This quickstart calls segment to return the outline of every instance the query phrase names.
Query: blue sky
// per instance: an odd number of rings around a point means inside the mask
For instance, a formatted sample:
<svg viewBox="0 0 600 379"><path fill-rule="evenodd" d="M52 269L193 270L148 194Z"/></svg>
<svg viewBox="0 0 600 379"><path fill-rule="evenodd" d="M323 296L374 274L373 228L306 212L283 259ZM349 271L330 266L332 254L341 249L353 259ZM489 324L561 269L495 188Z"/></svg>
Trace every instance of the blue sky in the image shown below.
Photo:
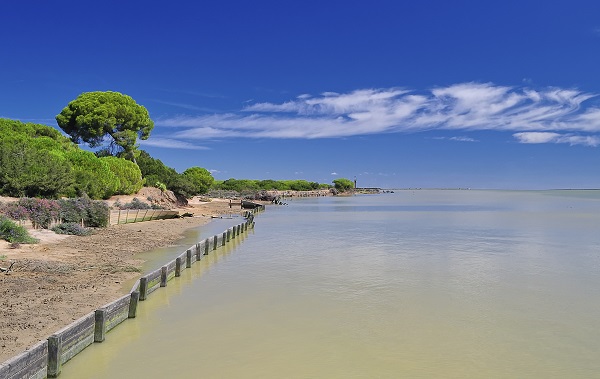
<svg viewBox="0 0 600 379"><path fill-rule="evenodd" d="M0 3L0 116L56 126L54 116L82 92L113 90L129 95L148 109L156 127L141 147L180 172L193 165L208 168L217 179L302 179L327 183L338 177L357 178L359 186L391 188L408 187L453 187L524 189L600 188L600 1L350 1L109 1L33 0Z"/></svg>

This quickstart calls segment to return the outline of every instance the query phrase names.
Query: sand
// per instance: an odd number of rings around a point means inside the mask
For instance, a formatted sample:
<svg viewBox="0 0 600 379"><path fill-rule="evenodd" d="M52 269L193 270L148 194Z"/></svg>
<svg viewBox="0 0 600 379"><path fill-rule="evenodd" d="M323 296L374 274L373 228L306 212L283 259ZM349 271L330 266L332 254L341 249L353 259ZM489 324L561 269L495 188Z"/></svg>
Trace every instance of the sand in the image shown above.
<svg viewBox="0 0 600 379"><path fill-rule="evenodd" d="M8 274L0 273L0 363L23 351L77 319L114 300L126 292L123 288L124 282L141 275L140 269L142 261L134 259L134 255L159 247L170 245L182 237L185 230L208 223L215 216L240 212L239 206L235 209L230 209L228 200L205 202L194 198L183 211L193 213L194 217L166 220L159 220L132 224L118 225L98 230L96 234L89 236L63 236L47 230L30 231L33 236L40 239L40 243L33 245L21 245L14 250L8 242L0 241L0 267L6 267L14 261L13 271Z"/></svg>

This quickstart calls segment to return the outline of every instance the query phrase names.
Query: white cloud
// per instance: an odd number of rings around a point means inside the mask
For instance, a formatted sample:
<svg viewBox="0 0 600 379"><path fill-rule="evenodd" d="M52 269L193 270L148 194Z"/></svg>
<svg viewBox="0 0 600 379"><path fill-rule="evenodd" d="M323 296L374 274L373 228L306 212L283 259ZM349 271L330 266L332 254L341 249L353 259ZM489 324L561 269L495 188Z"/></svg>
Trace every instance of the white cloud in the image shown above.
<svg viewBox="0 0 600 379"><path fill-rule="evenodd" d="M550 132L523 132L512 134L520 143L530 144L553 143L565 143L571 145L581 145L595 147L600 145L600 137L594 136L583 136L568 134L562 134Z"/></svg>
<svg viewBox="0 0 600 379"><path fill-rule="evenodd" d="M600 133L600 107L585 103L596 95L573 89L550 88L536 89L521 87L498 86L491 83L461 83L422 92L398 88L360 89L348 93L326 92L316 96L301 94L291 100L280 103L270 103L266 102L249 105L238 112L197 116L180 116L155 120L158 127L176 127L182 129L168 135L170 139L193 140L231 138L259 138L300 139L331 138L386 133L400 133L439 130L475 131L486 130L513 132L519 141L525 143L533 138L543 138L541 135L519 133L555 133L563 135L562 143L578 144L592 146L598 138L594 133ZM456 141L475 142L472 138L467 136L448 138ZM548 138L547 143L556 141ZM588 135L574 135L584 133Z"/></svg>
<svg viewBox="0 0 600 379"><path fill-rule="evenodd" d="M516 133L512 135L521 143L535 144L555 142L561 135L557 133L547 132L522 132L520 133Z"/></svg>
<svg viewBox="0 0 600 379"><path fill-rule="evenodd" d="M332 176L336 176L339 174L336 172L332 172L331 174Z"/></svg>

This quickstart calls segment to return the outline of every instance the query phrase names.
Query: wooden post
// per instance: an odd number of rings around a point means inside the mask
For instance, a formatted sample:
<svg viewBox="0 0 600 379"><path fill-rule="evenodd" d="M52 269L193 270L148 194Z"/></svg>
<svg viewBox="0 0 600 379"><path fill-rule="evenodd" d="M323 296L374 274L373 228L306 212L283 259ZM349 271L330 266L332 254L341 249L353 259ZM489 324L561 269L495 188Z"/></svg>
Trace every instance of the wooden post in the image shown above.
<svg viewBox="0 0 600 379"><path fill-rule="evenodd" d="M130 301L129 308L128 318L135 318L137 313L137 309L138 301L140 296L140 292L136 291L132 291L134 292L131 292L131 297Z"/></svg>
<svg viewBox="0 0 600 379"><path fill-rule="evenodd" d="M60 357L62 353L62 338L59 336L53 335L48 338L48 359L47 374L49 378L56 378L61 373L62 365Z"/></svg>
<svg viewBox="0 0 600 379"><path fill-rule="evenodd" d="M177 257L175 261L175 277L179 277L181 274L181 267L182 263L181 261L181 257Z"/></svg>
<svg viewBox="0 0 600 379"><path fill-rule="evenodd" d="M160 287L166 287L167 285L167 274L168 266L162 266L161 269L161 274Z"/></svg>
<svg viewBox="0 0 600 379"><path fill-rule="evenodd" d="M95 311L95 321L94 338L94 342L102 342L105 340L106 330L106 309L99 309Z"/></svg>
<svg viewBox="0 0 600 379"><path fill-rule="evenodd" d="M231 238L231 229L229 229L231 228L227 229L226 234L227 238L227 242L229 242Z"/></svg>
<svg viewBox="0 0 600 379"><path fill-rule="evenodd" d="M196 261L200 261L201 260L201 256L203 252L204 248L204 245L203 247L202 243L197 243L196 248Z"/></svg>
<svg viewBox="0 0 600 379"><path fill-rule="evenodd" d="M141 277L140 279L139 294L140 292L139 299L140 300L142 301L146 300L147 296L147 289L148 291L147 282L147 277Z"/></svg>
<svg viewBox="0 0 600 379"><path fill-rule="evenodd" d="M210 241L208 237L205 241L205 250L204 255L208 255L209 249L209 247Z"/></svg>
<svg viewBox="0 0 600 379"><path fill-rule="evenodd" d="M213 250L216 250L218 241L218 236L216 235L212 238L214 238Z"/></svg>
<svg viewBox="0 0 600 379"><path fill-rule="evenodd" d="M189 248L186 252L186 268L191 268L192 264L192 250L190 249Z"/></svg>
<svg viewBox="0 0 600 379"><path fill-rule="evenodd" d="M227 241L227 233L225 232L223 232L222 238L223 236L222 242L222 246L226 246L225 245Z"/></svg>

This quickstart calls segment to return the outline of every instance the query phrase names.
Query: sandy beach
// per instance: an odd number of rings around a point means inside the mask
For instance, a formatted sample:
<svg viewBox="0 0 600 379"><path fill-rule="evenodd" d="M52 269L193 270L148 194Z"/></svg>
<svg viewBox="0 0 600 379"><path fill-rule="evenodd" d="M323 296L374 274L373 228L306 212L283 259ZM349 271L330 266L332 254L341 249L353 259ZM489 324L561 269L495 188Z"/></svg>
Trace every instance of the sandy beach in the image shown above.
<svg viewBox="0 0 600 379"><path fill-rule="evenodd" d="M7 360L77 319L115 299L124 293L122 287L124 282L141 274L139 268L142 262L133 258L135 254L172 244L182 237L184 231L210 222L213 216L240 212L239 205L231 210L228 200L215 200L207 202L197 200L192 202L182 211L192 213L195 217L151 221L131 224L117 225L98 230L96 234L84 237L59 235L47 230L32 230L31 234L40 240L39 244L21 246L15 249L7 242L0 240L0 267L7 267L11 262L15 262L13 269L8 275L0 272L0 362ZM123 197L122 202L130 200Z"/></svg>

